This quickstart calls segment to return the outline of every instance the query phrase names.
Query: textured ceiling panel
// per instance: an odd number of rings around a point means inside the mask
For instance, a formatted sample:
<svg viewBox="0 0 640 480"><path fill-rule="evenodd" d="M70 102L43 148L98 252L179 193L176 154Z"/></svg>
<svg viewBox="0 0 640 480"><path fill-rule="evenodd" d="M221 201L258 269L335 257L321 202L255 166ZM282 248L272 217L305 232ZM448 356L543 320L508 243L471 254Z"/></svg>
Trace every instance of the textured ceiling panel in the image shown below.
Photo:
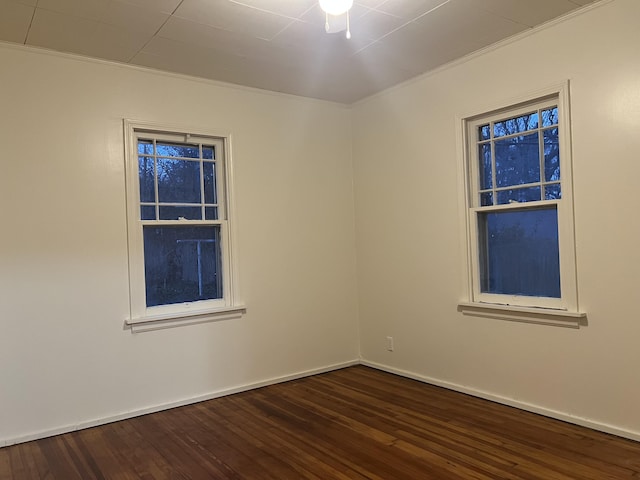
<svg viewBox="0 0 640 480"><path fill-rule="evenodd" d="M34 7L20 3L5 2L0 4L0 40L18 43L24 43L28 32L30 23L34 12Z"/></svg>
<svg viewBox="0 0 640 480"><path fill-rule="evenodd" d="M325 17L316 0L0 0L0 40L35 46L281 92L346 103L350 103L457 59L491 44L581 8L595 0L356 0L350 14L351 40L345 37L346 16L329 18L330 33L325 32Z"/></svg>

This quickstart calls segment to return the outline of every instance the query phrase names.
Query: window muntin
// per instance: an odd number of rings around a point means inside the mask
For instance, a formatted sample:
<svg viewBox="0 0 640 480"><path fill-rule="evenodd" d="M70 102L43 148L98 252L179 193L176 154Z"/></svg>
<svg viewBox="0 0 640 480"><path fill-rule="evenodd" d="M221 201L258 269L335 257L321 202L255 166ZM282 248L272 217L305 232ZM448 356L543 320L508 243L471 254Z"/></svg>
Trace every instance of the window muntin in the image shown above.
<svg viewBox="0 0 640 480"><path fill-rule="evenodd" d="M244 308L238 303L232 265L232 243L229 219L229 173L227 167L228 138L181 131L169 131L143 124L125 121L127 136L127 198L128 202L131 309L131 323L200 315L240 311Z"/></svg>
<svg viewBox="0 0 640 480"><path fill-rule="evenodd" d="M471 301L529 307L544 307L577 311L577 297L575 293L575 263L570 178L566 176L570 150L564 146L563 128L568 124L562 118L563 107L566 103L566 91L538 101L530 102L466 120L467 142L468 227L470 247L470 271Z"/></svg>

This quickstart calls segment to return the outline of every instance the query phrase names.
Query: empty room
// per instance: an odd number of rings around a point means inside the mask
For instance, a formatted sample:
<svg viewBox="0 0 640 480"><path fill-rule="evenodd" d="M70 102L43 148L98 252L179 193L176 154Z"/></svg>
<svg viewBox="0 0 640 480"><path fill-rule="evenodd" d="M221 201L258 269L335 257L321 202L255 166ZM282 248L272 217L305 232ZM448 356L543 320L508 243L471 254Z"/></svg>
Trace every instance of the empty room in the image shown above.
<svg viewBox="0 0 640 480"><path fill-rule="evenodd" d="M633 303L640 281L640 215L635 211L640 173L640 0L0 0L0 199L3 211L0 263L0 480L45 479L640 479L640 320Z"/></svg>

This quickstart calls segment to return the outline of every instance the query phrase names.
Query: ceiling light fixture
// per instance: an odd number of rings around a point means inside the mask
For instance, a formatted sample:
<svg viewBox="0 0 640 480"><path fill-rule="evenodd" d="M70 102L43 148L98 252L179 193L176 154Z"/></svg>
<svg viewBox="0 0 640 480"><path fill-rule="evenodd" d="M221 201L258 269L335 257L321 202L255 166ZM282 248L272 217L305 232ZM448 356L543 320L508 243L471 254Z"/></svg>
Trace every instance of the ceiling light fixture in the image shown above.
<svg viewBox="0 0 640 480"><path fill-rule="evenodd" d="M328 33L330 28L329 21L329 15L338 16L346 14L346 38L351 39L350 27L349 12L353 5L353 0L319 0L319 4L321 8L325 13L325 29Z"/></svg>

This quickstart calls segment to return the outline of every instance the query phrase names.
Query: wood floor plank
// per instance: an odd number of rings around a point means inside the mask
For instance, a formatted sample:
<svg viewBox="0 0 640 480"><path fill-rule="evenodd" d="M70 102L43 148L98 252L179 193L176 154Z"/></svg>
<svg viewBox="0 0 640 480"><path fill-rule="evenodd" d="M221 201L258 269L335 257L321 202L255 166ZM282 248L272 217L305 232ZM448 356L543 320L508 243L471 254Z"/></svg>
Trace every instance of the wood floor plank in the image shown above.
<svg viewBox="0 0 640 480"><path fill-rule="evenodd" d="M427 453L431 454L430 463L434 465L440 465L445 471L449 469L451 465L456 465L454 470L457 475L462 471L465 478L475 478L471 472L464 470L465 458L458 450L458 446L452 444L450 449L440 448L442 442L440 438L430 443L433 448L427 448L425 442L422 454L416 455L411 443L407 441L407 433L397 429L400 425L390 419L387 413L383 416L371 410L365 411L359 409L349 408L344 415L333 416L333 421L362 434L373 441L406 451L419 458L424 457ZM481 468L482 472L476 472L477 478L495 478L500 469L492 466L479 460L478 455L474 455L474 459L477 468ZM323 397L322 392L316 391L312 400L303 398L298 395L298 402L310 408ZM332 411L332 406L320 407L329 415ZM341 401L335 394L330 401L334 404ZM507 462L508 467L514 465ZM508 478L516 478L514 475Z"/></svg>
<svg viewBox="0 0 640 480"><path fill-rule="evenodd" d="M526 478L507 472L517 465L516 461L523 459L502 455L503 442L489 442L485 444L478 441L476 435L469 436L469 430L464 430L465 435L458 434L451 428L448 420L434 417L432 411L422 416L409 408L394 404L393 421L387 413L384 421L406 431L401 431L400 436L410 436L412 442L417 442L421 444L423 449L433 452L438 450L444 458L463 464L467 461L473 459L477 469L481 467L493 478ZM370 405L374 403L365 395L357 398L364 405ZM543 472L550 478L567 479L551 471ZM321 390L317 390L315 395L321 395ZM468 456L463 455L465 451L470 452ZM346 394L345 398L351 396Z"/></svg>
<svg viewBox="0 0 640 480"><path fill-rule="evenodd" d="M330 478L338 480L346 480L351 479L366 480L367 478L352 471L351 475L346 474L352 468L347 465L337 456L325 455L318 447L316 442L312 441L310 436L302 435L297 438L289 429L284 429L276 422L270 419L257 407L247 400L238 398L235 403L235 407L251 422L260 427L262 431L266 433L268 439L282 446L288 453L290 458L302 462L310 468L321 478Z"/></svg>
<svg viewBox="0 0 640 480"><path fill-rule="evenodd" d="M400 480L404 479L467 480L640 480L640 443L635 442L361 366L357 366L98 427L0 449L0 480L303 480Z"/></svg>

